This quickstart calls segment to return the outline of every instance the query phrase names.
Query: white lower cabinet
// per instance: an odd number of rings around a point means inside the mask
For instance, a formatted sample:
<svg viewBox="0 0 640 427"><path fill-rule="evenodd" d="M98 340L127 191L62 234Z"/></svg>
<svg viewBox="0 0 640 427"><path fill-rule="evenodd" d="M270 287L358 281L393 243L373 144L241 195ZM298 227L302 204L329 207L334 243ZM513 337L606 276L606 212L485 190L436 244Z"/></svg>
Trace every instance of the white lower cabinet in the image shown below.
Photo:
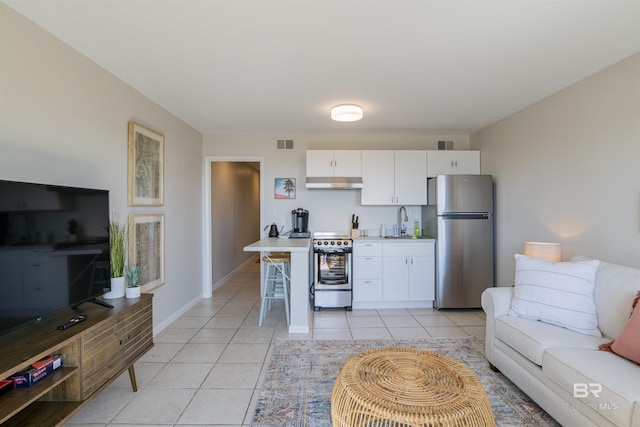
<svg viewBox="0 0 640 427"><path fill-rule="evenodd" d="M421 243L410 243L406 242L392 243L385 243L383 249L383 301L410 301L433 300L435 296L435 255L433 241Z"/></svg>
<svg viewBox="0 0 640 427"><path fill-rule="evenodd" d="M373 302L382 300L382 243L374 242L355 242L353 256L353 300L354 304L361 302Z"/></svg>
<svg viewBox="0 0 640 427"><path fill-rule="evenodd" d="M384 259L384 270L383 281L384 285L383 292L383 301L404 301L409 300L409 290L408 286L409 278L409 274L408 257L404 256L386 256Z"/></svg>
<svg viewBox="0 0 640 427"><path fill-rule="evenodd" d="M432 307L432 303L435 297L435 247L433 239L424 241L382 242L367 243L359 242L354 242L354 265L353 276L354 280L353 303L354 308L401 308Z"/></svg>

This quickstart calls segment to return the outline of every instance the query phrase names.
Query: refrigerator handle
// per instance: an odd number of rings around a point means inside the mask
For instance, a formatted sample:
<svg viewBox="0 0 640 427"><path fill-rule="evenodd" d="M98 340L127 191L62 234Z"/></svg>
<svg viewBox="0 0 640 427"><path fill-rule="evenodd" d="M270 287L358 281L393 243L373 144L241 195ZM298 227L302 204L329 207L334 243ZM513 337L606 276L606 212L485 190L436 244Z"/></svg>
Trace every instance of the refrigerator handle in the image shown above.
<svg viewBox="0 0 640 427"><path fill-rule="evenodd" d="M449 213L443 214L441 216L442 219L450 219L454 220L463 219L489 219L491 215L487 213Z"/></svg>

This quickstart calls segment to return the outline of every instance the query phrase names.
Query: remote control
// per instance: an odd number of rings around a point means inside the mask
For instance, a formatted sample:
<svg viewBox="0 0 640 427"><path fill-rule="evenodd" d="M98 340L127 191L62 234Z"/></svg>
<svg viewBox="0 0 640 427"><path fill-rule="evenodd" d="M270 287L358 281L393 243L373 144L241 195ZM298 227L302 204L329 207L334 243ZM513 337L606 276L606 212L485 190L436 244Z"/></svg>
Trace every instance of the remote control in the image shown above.
<svg viewBox="0 0 640 427"><path fill-rule="evenodd" d="M58 326L59 331L60 330L64 330L70 327L87 319L87 315L78 315L62 325Z"/></svg>

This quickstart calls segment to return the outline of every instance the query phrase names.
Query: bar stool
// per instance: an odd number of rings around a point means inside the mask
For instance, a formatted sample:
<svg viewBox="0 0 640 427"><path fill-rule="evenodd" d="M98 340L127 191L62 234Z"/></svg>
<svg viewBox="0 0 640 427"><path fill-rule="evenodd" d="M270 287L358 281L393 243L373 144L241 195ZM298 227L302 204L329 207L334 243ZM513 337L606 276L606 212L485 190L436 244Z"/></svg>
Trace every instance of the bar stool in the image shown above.
<svg viewBox="0 0 640 427"><path fill-rule="evenodd" d="M272 300L284 299L285 311L288 326L290 323L290 263L290 254L285 252L273 252L263 256L262 261L267 263L266 277L263 289L259 321L258 325L261 327L267 311L271 309Z"/></svg>

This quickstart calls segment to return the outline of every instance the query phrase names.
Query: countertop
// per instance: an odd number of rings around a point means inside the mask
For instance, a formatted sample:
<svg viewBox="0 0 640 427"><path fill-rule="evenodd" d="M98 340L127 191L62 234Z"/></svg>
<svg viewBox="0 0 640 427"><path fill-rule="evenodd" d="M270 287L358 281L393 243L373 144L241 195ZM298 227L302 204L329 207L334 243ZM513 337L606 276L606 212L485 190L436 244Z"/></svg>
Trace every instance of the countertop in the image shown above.
<svg viewBox="0 0 640 427"><path fill-rule="evenodd" d="M311 238L293 238L295 239L285 238L267 237L244 247L244 251L251 252L273 251L294 252L310 252Z"/></svg>
<svg viewBox="0 0 640 427"><path fill-rule="evenodd" d="M422 237L418 238L414 238L410 236L406 237L398 238L387 238L379 236L369 236L367 237L354 237L353 239L354 243L362 241L369 242L406 242L410 243L427 242L435 242L435 239Z"/></svg>

